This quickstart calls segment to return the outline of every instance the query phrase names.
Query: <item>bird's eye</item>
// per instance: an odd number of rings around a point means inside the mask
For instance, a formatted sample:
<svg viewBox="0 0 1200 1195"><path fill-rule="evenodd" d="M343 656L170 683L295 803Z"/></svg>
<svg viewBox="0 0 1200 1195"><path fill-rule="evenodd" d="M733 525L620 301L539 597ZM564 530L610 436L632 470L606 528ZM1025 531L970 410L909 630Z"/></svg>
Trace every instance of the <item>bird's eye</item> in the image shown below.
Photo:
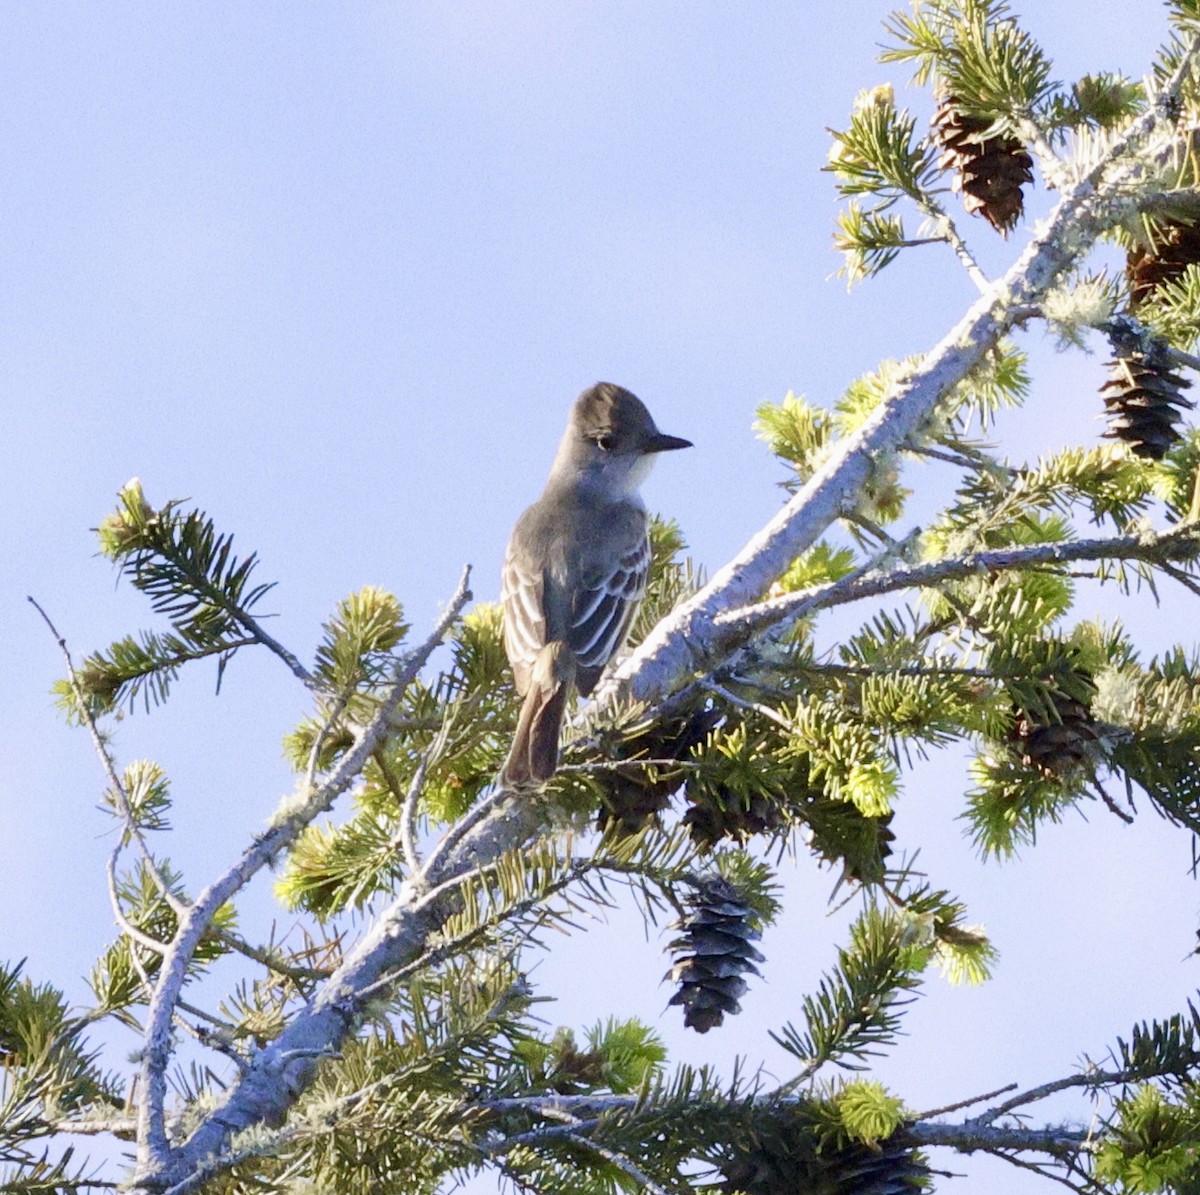
<svg viewBox="0 0 1200 1195"><path fill-rule="evenodd" d="M603 434L595 437L595 442L598 448L605 452L610 451L613 447L616 439L610 434Z"/></svg>

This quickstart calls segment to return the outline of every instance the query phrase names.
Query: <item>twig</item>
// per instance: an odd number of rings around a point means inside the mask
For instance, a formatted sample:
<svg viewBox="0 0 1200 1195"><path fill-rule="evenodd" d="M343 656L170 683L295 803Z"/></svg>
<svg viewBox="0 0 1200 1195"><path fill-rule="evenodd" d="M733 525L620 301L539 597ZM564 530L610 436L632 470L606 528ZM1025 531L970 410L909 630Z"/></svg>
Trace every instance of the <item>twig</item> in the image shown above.
<svg viewBox="0 0 1200 1195"><path fill-rule="evenodd" d="M1010 479L1018 476L1018 470L983 456L983 454L973 455L960 450L952 450L944 447L936 448L926 444L915 444L906 446L906 450L914 455L931 458L976 472L985 472L997 474Z"/></svg>
<svg viewBox="0 0 1200 1195"><path fill-rule="evenodd" d="M587 1094L575 1095L554 1093L549 1095L506 1097L484 1100L481 1105L485 1109L501 1112L510 1111L528 1111L549 1115L552 1109L558 1112L575 1112L584 1115L600 1115L608 1111L630 1109L637 1106L637 1095L605 1095Z"/></svg>
<svg viewBox="0 0 1200 1195"><path fill-rule="evenodd" d="M268 949L255 946L228 930L211 928L210 932L220 941L234 951L260 964L270 970L299 984L321 980L327 977L330 972L325 969L298 966L285 962Z"/></svg>
<svg viewBox="0 0 1200 1195"><path fill-rule="evenodd" d="M746 711L756 713L779 726L789 737L795 733L795 725L777 711L765 704L748 700L740 697L715 681L707 678L703 683L704 689L732 705Z"/></svg>
<svg viewBox="0 0 1200 1195"><path fill-rule="evenodd" d="M416 846L415 823L417 807L429 769L442 757L448 745L453 719L452 711L444 719L436 735L422 755L402 802L399 817L398 838L409 874L414 874L421 868L421 860Z"/></svg>
<svg viewBox="0 0 1200 1195"><path fill-rule="evenodd" d="M111 908L119 929L134 943L139 944L159 955L166 955L169 945L146 933L129 920L121 906L117 885L116 864L121 852L119 844L111 853L106 864L106 877ZM152 985L135 951L131 949L130 958L148 993L152 990Z"/></svg>
<svg viewBox="0 0 1200 1195"><path fill-rule="evenodd" d="M1000 1149L983 1148L981 1151L1006 1162L1020 1169L1028 1170L1043 1178L1049 1179L1067 1187L1078 1195L1092 1195L1096 1188L1092 1184L1082 1185L1074 1183L1064 1176L1055 1173L1046 1167L1015 1155L1013 1152ZM1059 1164L1064 1164L1060 1159Z"/></svg>
<svg viewBox="0 0 1200 1195"><path fill-rule="evenodd" d="M580 1133L592 1131L601 1123L599 1119L581 1120L570 1118L560 1125L542 1126L495 1141L479 1147L487 1157L498 1157L516 1148L524 1146L534 1146L549 1139L573 1136ZM554 1116L554 1111L546 1110L542 1114L549 1117Z"/></svg>
<svg viewBox="0 0 1200 1195"><path fill-rule="evenodd" d="M609 1149L582 1135L577 1130L570 1139L600 1156L632 1178L653 1195L668 1195L664 1188L648 1176L625 1155Z"/></svg>
<svg viewBox="0 0 1200 1195"><path fill-rule="evenodd" d="M305 791L311 792L315 786L321 752L329 736L336 721L345 711L348 697L343 693L334 704L333 708L328 712L314 740L310 751L305 773Z"/></svg>
<svg viewBox="0 0 1200 1195"><path fill-rule="evenodd" d="M450 827L434 847L423 867L422 874L428 876L440 871L445 861L466 836L476 829L489 817L508 802L519 796L511 790L497 787L468 810L454 825Z"/></svg>
<svg viewBox="0 0 1200 1195"><path fill-rule="evenodd" d="M915 1121L925 1121L988 1100L1017 1089L1018 1084L1013 1082L993 1091L961 1100L914 1115L911 1119Z"/></svg>
<svg viewBox="0 0 1200 1195"><path fill-rule="evenodd" d="M82 690L68 645L42 606L30 595L27 600L39 614L57 643L65 661L68 677L78 713L88 729L93 745L112 790L128 836L136 845L156 886L170 908L178 915L187 907L186 902L181 901L166 882L138 824L124 785L117 772L115 763L101 735L95 718Z"/></svg>
<svg viewBox="0 0 1200 1195"><path fill-rule="evenodd" d="M1190 577L1182 570L1167 561L1160 566L1163 572L1190 591L1200 596L1200 583Z"/></svg>
<svg viewBox="0 0 1200 1195"><path fill-rule="evenodd" d="M1092 783L1096 792L1109 810L1113 814L1126 824L1133 825L1135 820L1131 814L1120 808L1099 782L1093 777Z"/></svg>
<svg viewBox="0 0 1200 1195"><path fill-rule="evenodd" d="M399 840L406 865L411 875L420 869L421 861L417 848L414 828L416 809L424 785L432 754L431 750L424 753L413 775L400 810L398 831L392 842Z"/></svg>
<svg viewBox="0 0 1200 1195"><path fill-rule="evenodd" d="M239 624L249 637L275 654L306 687L314 690L318 687L316 680L295 654L266 632L258 621L239 605L228 600L223 590L210 586L206 576L203 580L213 603L221 607Z"/></svg>
<svg viewBox="0 0 1200 1195"><path fill-rule="evenodd" d="M998 1105L965 1122L968 1127L979 1127L991 1125L998 1119L1014 1109L1043 1099L1060 1091L1078 1087L1101 1087L1130 1082L1135 1076L1125 1071L1103 1071L1097 1069L1051 1081L1020 1092Z"/></svg>
<svg viewBox="0 0 1200 1195"><path fill-rule="evenodd" d="M574 774L585 775L589 774L620 773L632 770L641 771L650 768L689 770L699 770L704 766L692 760L671 758L639 758L605 760L601 762L570 764L560 764L555 774Z"/></svg>
<svg viewBox="0 0 1200 1195"><path fill-rule="evenodd" d="M980 294L985 294L992 288L992 283L980 267L958 229L954 221L940 204L928 197L918 200L919 205L933 221L941 237L950 245Z"/></svg>
<svg viewBox="0 0 1200 1195"><path fill-rule="evenodd" d="M219 1052L231 1060L240 1071L244 1071L248 1066L248 1060L233 1044L233 1027L207 1012L181 1000L177 1002L174 1021L201 1045ZM209 1029L191 1024L182 1013L209 1022L215 1028Z"/></svg>
<svg viewBox="0 0 1200 1195"><path fill-rule="evenodd" d="M76 1120L64 1119L51 1122L54 1133L84 1136L111 1135L125 1139L132 1137L135 1130L135 1121L131 1118L109 1120L91 1119Z"/></svg>

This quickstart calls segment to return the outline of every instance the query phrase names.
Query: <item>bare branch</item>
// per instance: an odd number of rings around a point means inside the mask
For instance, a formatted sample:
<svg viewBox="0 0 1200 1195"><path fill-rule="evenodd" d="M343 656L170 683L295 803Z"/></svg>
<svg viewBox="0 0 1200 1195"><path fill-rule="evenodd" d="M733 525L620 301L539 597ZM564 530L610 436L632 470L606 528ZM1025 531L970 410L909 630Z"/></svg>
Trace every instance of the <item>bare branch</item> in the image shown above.
<svg viewBox="0 0 1200 1195"><path fill-rule="evenodd" d="M943 240L949 244L973 283L980 294L986 294L993 284L982 270L958 229L954 221L942 206L930 197L923 194L917 200L918 204L931 219L938 234L936 239Z"/></svg>
<svg viewBox="0 0 1200 1195"><path fill-rule="evenodd" d="M959 1124L944 1124L936 1122L919 1122L905 1126L904 1133L917 1144L952 1148L960 1152L1015 1150L1044 1153L1059 1156L1077 1153L1092 1135L1087 1129L1062 1126L1033 1129L1016 1126L997 1126L969 1121Z"/></svg>
<svg viewBox="0 0 1200 1195"><path fill-rule="evenodd" d="M424 752L411 780L401 805L398 832L393 844L400 843L406 864L411 874L420 870L421 862L416 845L415 825L416 811L429 769L441 758L447 748L453 721L453 708L440 726L437 734Z"/></svg>
<svg viewBox="0 0 1200 1195"><path fill-rule="evenodd" d="M221 590L217 589L211 593L212 601L221 606L246 633L250 640L259 644L275 654L304 685L311 689L317 689L317 682L310 672L306 669L297 656L270 635L252 615L236 604L229 601ZM241 641L231 646L243 646Z"/></svg>
<svg viewBox="0 0 1200 1195"><path fill-rule="evenodd" d="M1048 1082L1018 1093L1001 1103L966 1122L969 1126L987 1126L1015 1109L1041 1100L1060 1091L1081 1087L1098 1088L1127 1083L1137 1076L1125 1071L1107 1071L1091 1068L1080 1073Z"/></svg>
<svg viewBox="0 0 1200 1195"><path fill-rule="evenodd" d="M921 1112L913 1117L914 1121L924 1121L983 1102L1016 1089L1019 1085L1014 1082L993 1091L961 1100L933 1109Z"/></svg>
<svg viewBox="0 0 1200 1195"><path fill-rule="evenodd" d="M111 1120L99 1119L64 1119L51 1122L54 1133L88 1136L111 1135L125 1140L132 1139L135 1131L136 1123L132 1118L120 1118Z"/></svg>

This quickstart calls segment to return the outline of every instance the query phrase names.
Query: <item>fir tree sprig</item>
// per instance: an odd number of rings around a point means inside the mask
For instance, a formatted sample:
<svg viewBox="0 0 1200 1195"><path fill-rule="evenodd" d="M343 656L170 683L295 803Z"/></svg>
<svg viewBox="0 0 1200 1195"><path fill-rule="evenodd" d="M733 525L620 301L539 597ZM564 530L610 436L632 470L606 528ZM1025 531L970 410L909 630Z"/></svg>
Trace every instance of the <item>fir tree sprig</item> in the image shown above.
<svg viewBox="0 0 1200 1195"><path fill-rule="evenodd" d="M170 620L171 632L146 632L117 641L106 651L88 655L78 670L80 690L94 713L107 713L141 699L146 708L163 703L181 667L192 661L215 656L218 661L218 685L228 663L240 648L256 643L267 647L284 661L296 676L308 684L310 676L295 656L268 634L250 612L274 586L251 580L258 561L254 553L240 560L233 552L233 537L217 531L214 522L200 510L183 511L178 502L169 502L159 509L150 507L136 478L120 490L118 508L99 527L100 550L138 590L148 595L153 609Z"/></svg>
<svg viewBox="0 0 1200 1195"><path fill-rule="evenodd" d="M1052 64L1040 46L1020 27L1005 0L928 0L909 13L896 11L884 24L893 42L882 51L881 62L912 62L917 83L925 83L936 76L970 112L995 120L999 132L1017 132L1016 121L1036 110L1056 86L1051 79Z"/></svg>
<svg viewBox="0 0 1200 1195"><path fill-rule="evenodd" d="M799 1075L786 1086L792 1089L805 1083L829 1062L850 1070L862 1069L870 1058L884 1051L900 1031L902 1008L913 999L922 982L921 941L902 917L870 906L852 927L849 946L839 950L837 967L823 977L816 991L803 999L804 1029L788 1024L770 1037L803 1065Z"/></svg>

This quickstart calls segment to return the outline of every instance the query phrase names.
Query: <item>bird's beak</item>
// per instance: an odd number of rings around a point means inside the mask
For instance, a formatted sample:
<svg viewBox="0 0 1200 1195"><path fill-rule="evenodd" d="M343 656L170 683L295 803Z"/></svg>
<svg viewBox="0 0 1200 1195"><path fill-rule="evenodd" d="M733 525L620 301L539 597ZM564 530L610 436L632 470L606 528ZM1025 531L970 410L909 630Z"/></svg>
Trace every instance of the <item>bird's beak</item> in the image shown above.
<svg viewBox="0 0 1200 1195"><path fill-rule="evenodd" d="M656 431L645 441L643 449L644 453L655 453L685 448L693 446L692 442L682 438L661 433Z"/></svg>

